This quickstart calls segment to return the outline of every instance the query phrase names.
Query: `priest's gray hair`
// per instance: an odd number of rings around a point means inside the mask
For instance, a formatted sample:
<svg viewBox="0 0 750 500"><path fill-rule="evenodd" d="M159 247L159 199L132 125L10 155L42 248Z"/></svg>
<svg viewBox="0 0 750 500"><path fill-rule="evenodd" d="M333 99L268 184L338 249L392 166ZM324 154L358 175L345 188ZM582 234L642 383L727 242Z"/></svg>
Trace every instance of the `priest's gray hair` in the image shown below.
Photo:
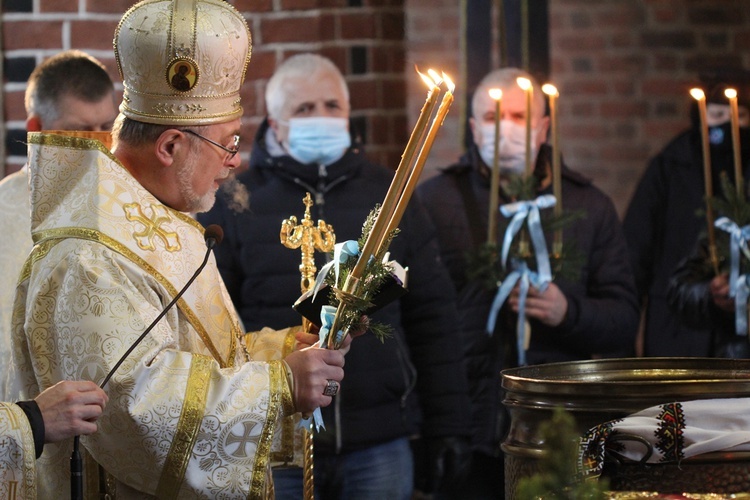
<svg viewBox="0 0 750 500"><path fill-rule="evenodd" d="M28 80L24 101L27 116L36 116L40 119L43 129L59 118L59 104L62 97L69 95L86 102L96 103L114 92L114 85L104 65L93 57L79 50L68 50L50 57L36 67L32 72Z"/></svg>
<svg viewBox="0 0 750 500"><path fill-rule="evenodd" d="M167 130L172 129L182 130L183 126L171 125L166 125L146 123L131 119L120 113L115 120L112 131L113 149L120 143L127 144L131 146L141 146L150 144L156 141L161 134ZM207 134L207 126L198 126L194 125L189 127L184 127L202 135ZM187 135L192 145L200 143L201 139L190 134Z"/></svg>
<svg viewBox="0 0 750 500"><path fill-rule="evenodd" d="M344 78L337 66L329 59L319 55L310 53L305 53L292 56L281 64L269 80L266 87L265 98L267 111L270 118L279 120L286 100L288 91L285 84L290 79L303 79L312 83L318 73L329 73L337 76L347 101L349 101L349 91Z"/></svg>
<svg viewBox="0 0 750 500"><path fill-rule="evenodd" d="M545 96L539 84L529 73L518 68L509 67L495 70L487 74L480 82L474 92L472 100L472 115L475 119L479 119L484 111L481 107L481 98L487 95L490 89L495 88L499 88L505 92L509 88L518 86L516 79L523 76L531 81L533 90L533 108L532 113L537 119L542 118L545 114Z"/></svg>

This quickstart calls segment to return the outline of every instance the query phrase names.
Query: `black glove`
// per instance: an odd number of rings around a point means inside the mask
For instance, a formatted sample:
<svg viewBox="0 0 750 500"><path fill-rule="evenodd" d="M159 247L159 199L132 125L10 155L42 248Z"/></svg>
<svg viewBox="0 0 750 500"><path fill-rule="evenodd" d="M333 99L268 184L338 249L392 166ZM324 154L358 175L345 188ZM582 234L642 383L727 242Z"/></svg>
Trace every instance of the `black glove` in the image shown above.
<svg viewBox="0 0 750 500"><path fill-rule="evenodd" d="M462 437L451 436L439 438L426 438L427 457L429 462L428 477L428 488L431 493L443 490L446 485L459 483L466 477L470 469L471 455L470 444L468 438Z"/></svg>

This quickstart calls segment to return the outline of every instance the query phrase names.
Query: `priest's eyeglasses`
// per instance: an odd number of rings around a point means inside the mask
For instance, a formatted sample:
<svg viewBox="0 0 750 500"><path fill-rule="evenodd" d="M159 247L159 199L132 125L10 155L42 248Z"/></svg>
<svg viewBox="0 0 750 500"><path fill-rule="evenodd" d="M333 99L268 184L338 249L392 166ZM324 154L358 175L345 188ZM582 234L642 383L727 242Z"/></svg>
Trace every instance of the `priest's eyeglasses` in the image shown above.
<svg viewBox="0 0 750 500"><path fill-rule="evenodd" d="M211 144L216 146L225 151L229 154L227 161L231 160L239 151L240 136L236 134L234 136L234 148L229 148L202 135L192 130L188 129L181 129L181 130L197 137Z"/></svg>

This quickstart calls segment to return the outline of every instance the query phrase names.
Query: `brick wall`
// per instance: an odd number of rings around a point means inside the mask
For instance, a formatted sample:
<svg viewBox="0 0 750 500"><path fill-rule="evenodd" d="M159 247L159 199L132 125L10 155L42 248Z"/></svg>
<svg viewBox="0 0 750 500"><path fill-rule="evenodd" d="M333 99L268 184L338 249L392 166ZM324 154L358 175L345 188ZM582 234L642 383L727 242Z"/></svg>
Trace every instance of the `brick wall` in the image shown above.
<svg viewBox="0 0 750 500"><path fill-rule="evenodd" d="M649 157L658 152L670 138L689 125L688 114L692 99L687 90L697 82L697 74L722 66L750 69L750 10L747 2L740 0L713 1L709 0L614 1L593 3L580 0L552 1L551 16L552 72L561 92L561 135L566 145L566 157L575 165L580 165L615 199L620 209L624 209Z"/></svg>
<svg viewBox="0 0 750 500"><path fill-rule="evenodd" d="M587 175L612 196L622 213L648 158L657 152L674 134L687 126L690 101L687 92L698 72L720 64L750 68L750 11L745 0L549 0L551 80L560 89L560 115L561 135L566 161ZM263 100L264 84L278 62L299 51L315 51L330 57L343 69L352 92L353 116L364 133L368 151L375 160L394 168L425 97L425 90L413 67L441 69L458 80L457 98L433 149L425 174L456 159L462 150L461 134L466 88L456 76L461 74L460 0L233 0L233 4L247 16L254 38L254 50L243 98L246 111L244 136L250 139L265 113ZM22 98L26 77L37 62L59 50L76 47L88 51L105 62L117 79L111 48L112 32L122 12L134 2L125 0L3 0L4 102L10 156L6 164L6 173L17 169L23 162L24 115Z"/></svg>
<svg viewBox="0 0 750 500"><path fill-rule="evenodd" d="M733 66L750 70L750 9L747 0L549 0L551 80L560 90L560 135L565 159L573 167L589 176L614 199L621 214L625 209L635 186L650 157L659 151L671 137L688 126L688 115L691 99L687 91L695 81L698 73L719 66ZM443 0L406 0L408 61L440 61L445 66L456 65L459 43L456 33L440 28L454 25L459 17L458 1ZM439 136L428 165L432 167L449 164L462 152L457 136L459 113L453 111L445 132ZM415 86L410 86L408 105L412 123L423 97Z"/></svg>
<svg viewBox="0 0 750 500"><path fill-rule="evenodd" d="M231 3L247 18L253 37L253 53L242 95L245 112L243 127L246 149L243 155L247 158L249 144L265 114L264 96L265 84L277 64L293 54L301 52L316 52L331 58L344 73L351 91L352 113L356 128L363 134L370 155L375 161L396 166L406 135L403 34L404 30L403 0L236 0ZM5 0L3 15L3 39L5 78L4 91L8 154L5 166L5 174L19 169L24 162L25 148L21 141L25 139L23 97L25 82L34 66L45 58L63 49L76 48L89 52L107 65L115 81L119 81L112 51L112 39L115 27L123 12L135 2L124 0Z"/></svg>

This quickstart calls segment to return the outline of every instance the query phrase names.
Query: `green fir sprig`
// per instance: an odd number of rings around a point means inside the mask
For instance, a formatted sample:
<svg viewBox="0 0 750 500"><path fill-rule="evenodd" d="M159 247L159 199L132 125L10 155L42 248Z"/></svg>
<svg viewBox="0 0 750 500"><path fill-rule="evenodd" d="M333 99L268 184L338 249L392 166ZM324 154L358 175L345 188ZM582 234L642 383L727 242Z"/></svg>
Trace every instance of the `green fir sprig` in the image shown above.
<svg viewBox="0 0 750 500"><path fill-rule="evenodd" d="M721 217L727 217L740 227L743 227L750 224L750 203L747 196L740 196L726 172L721 172L720 181L722 196L714 196L709 199L703 199L713 209L715 220ZM717 228L714 231L717 257L720 265L720 270L728 271L730 248L730 237L728 233ZM702 268L705 276L714 276L714 271L708 250L701 249L701 255L704 259L705 263ZM706 209L702 208L696 211L696 215L704 221L706 217ZM741 272L745 273L748 267L748 259L741 259ZM706 240L707 231L705 225L700 236Z"/></svg>
<svg viewBox="0 0 750 500"><path fill-rule="evenodd" d="M357 297L347 297L343 300L350 306L344 309L343 316L339 318L341 327L346 331L368 329L382 342L393 334L393 326L375 322L363 323L362 316L372 305L372 299L391 275L391 269L382 261L392 241L400 233L398 228L388 234L379 252L370 259L365 267ZM340 274L339 283L335 283L335 273L329 272L324 281L329 285L329 304L337 308L341 300L337 291L346 281L357 261L356 257L350 259L340 265ZM362 250L372 229L380 209L379 203L369 213L363 225L361 234L357 242L360 251Z"/></svg>
<svg viewBox="0 0 750 500"><path fill-rule="evenodd" d="M562 408L558 407L554 412L552 418L540 425L540 433L541 439L544 444L544 450L539 462L539 472L529 477L522 478L518 481L516 498L520 500L554 499L577 500L585 499L596 500L603 500L609 498L607 491L609 486L607 478L595 480L581 480L577 470L576 465L580 436L575 427L574 418Z"/></svg>
<svg viewBox="0 0 750 500"><path fill-rule="evenodd" d="M576 281L579 276L579 271L585 262L585 257L580 251L575 241L564 240L560 253L554 253L552 246L552 236L555 230L567 227L576 221L585 217L585 211L581 210L564 211L560 216L553 215L551 210L544 210L541 216L553 278L553 280L558 278L570 281ZM479 282L486 290L494 290L510 270L502 267L501 245L485 242L478 247L465 254L466 270L467 280ZM524 260L530 269L536 269L536 261L534 252L525 223L511 244L508 260ZM520 242L524 237L527 244L526 250L521 248ZM505 234L509 218L501 228L501 234Z"/></svg>

